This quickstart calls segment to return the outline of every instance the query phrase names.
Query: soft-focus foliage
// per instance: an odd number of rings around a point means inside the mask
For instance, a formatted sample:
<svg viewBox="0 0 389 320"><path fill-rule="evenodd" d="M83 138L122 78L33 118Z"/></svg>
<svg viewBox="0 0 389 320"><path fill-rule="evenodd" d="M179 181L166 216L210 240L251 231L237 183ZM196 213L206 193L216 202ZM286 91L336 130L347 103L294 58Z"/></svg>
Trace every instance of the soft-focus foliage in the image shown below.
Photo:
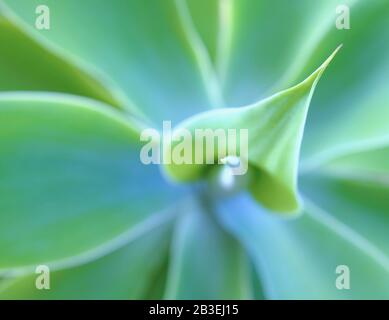
<svg viewBox="0 0 389 320"><path fill-rule="evenodd" d="M0 0L0 299L118 298L123 299L152 298L190 299L195 298L262 298L266 299L313 298L389 298L389 0L294 0L110 0ZM160 127L164 119L191 130L202 128L249 128L249 183L231 193L225 193L214 184L215 166L145 166L139 160L141 130L149 126ZM43 263L52 269L50 290L36 290L34 268ZM349 5L351 14L351 30L340 30L335 27L336 9L339 4ZM51 29L39 31L34 27L38 4L50 7ZM335 286L337 265L349 266L351 289L342 291ZM342 49L330 56L341 43Z"/></svg>

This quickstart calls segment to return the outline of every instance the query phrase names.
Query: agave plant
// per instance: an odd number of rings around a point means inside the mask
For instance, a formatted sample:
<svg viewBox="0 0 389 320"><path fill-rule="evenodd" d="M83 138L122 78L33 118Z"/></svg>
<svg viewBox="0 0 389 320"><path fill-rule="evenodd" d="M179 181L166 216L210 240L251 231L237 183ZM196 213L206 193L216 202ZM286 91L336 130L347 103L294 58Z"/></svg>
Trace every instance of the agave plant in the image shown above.
<svg viewBox="0 0 389 320"><path fill-rule="evenodd" d="M0 298L55 299L59 298L192 299L389 298L389 0L323 1L299 0L153 0L3 0L0 11ZM248 172L226 188L221 165L144 165L140 160L140 134L144 128L160 128L164 119L192 130L199 128L246 128L249 133ZM335 24L338 4L350 7L350 28L339 30ZM50 267L50 290L36 288L37 266ZM50 29L37 30L36 22L41 4L50 10ZM348 286L339 287L336 283L343 270L348 272Z"/></svg>

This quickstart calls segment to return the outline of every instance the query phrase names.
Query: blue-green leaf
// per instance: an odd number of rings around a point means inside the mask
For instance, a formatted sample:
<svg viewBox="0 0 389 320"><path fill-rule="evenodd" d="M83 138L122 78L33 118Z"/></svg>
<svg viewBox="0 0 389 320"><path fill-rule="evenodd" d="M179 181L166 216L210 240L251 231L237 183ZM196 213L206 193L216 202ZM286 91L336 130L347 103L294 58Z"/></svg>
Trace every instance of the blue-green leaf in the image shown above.
<svg viewBox="0 0 389 320"><path fill-rule="evenodd" d="M323 56L323 50L327 50L337 43L343 42L343 48L334 62L329 68L322 80L320 88L312 101L311 111L308 116L306 130L302 150L302 161L301 166L303 170L313 169L323 163L346 152L376 145L389 140L389 114L387 104L389 97L387 86L389 79L389 46L386 40L389 36L389 2L385 0L374 0L370 1L354 1L350 8L351 30L339 30L333 25L323 36L309 54L297 79L303 77Z"/></svg>
<svg viewBox="0 0 389 320"><path fill-rule="evenodd" d="M94 79L92 75L72 64L62 57L55 54L35 38L23 28L17 25L6 13L5 9L0 6L0 50L1 54L0 65L0 91L45 91L69 93L94 98L118 107L120 107L119 103L112 93L98 81Z"/></svg>
<svg viewBox="0 0 389 320"><path fill-rule="evenodd" d="M372 244L362 235L345 224L329 213L312 203L307 201L304 213L297 218L289 219L274 216L259 207L250 199L246 195L218 204L219 217L226 227L242 241L254 261L267 299L389 299L389 258ZM346 289L336 286L338 277L342 275L336 273L338 266L346 266L349 271L350 288ZM354 214L349 211L343 213Z"/></svg>
<svg viewBox="0 0 389 320"><path fill-rule="evenodd" d="M39 274L35 274L9 280L0 290L0 299L146 299L159 279L164 279L163 268L166 263L171 229L167 225L162 225L137 238L114 252L92 262L76 267L50 273L49 278L50 289L37 290L36 285L36 280Z"/></svg>
<svg viewBox="0 0 389 320"><path fill-rule="evenodd" d="M206 212L204 207L196 202L191 205L187 205L177 224L171 250L171 256L170 267L167 285L166 298L171 299L234 299L249 298L249 288L248 267L245 255L238 243L218 225L211 212Z"/></svg>
<svg viewBox="0 0 389 320"><path fill-rule="evenodd" d="M143 1L111 0L107 11L107 3L103 1L87 0L82 1L74 0L61 1L53 0L5 1L32 29L35 24L35 8L39 5L46 5L50 8L51 20L51 29L38 32L57 47L102 71L125 93L129 105L134 103L151 119L159 125L162 120L181 120L185 117L207 109L211 106L211 99L207 90L208 80L201 70L195 48L186 33L175 0L159 1L147 0Z"/></svg>
<svg viewBox="0 0 389 320"><path fill-rule="evenodd" d="M297 211L299 207L299 201L296 187L300 145L306 117L310 101L316 86L322 74L336 53L336 50L313 74L300 84L250 106L238 108L218 109L197 115L186 120L177 127L170 146L165 148L164 152L172 152L182 141L182 129L186 129L191 133L193 149L191 163L178 164L173 162L164 166L167 173L176 180L183 181L189 181L198 179L204 176L204 172L208 168L207 163L219 163L224 157L229 155L228 144L221 145L215 143L214 152L204 152L202 164L196 164L196 152L200 152L195 140L197 130L215 130L222 129L226 132L231 129L237 133L237 149L233 155L239 156L250 165L249 172L253 178L249 188L256 199L272 210L281 211ZM248 146L243 146L244 142L239 130L248 130ZM246 147L245 154L241 154L241 146Z"/></svg>
<svg viewBox="0 0 389 320"><path fill-rule="evenodd" d="M85 254L127 232L150 215L164 209L174 199L180 197L180 193L163 181L157 166L146 166L140 162L139 155L140 146L139 137L139 128L116 114L113 110L92 101L72 98L60 95L34 94L14 95L0 95L0 253L0 270L21 269L30 268L37 264L61 265L63 261Z"/></svg>

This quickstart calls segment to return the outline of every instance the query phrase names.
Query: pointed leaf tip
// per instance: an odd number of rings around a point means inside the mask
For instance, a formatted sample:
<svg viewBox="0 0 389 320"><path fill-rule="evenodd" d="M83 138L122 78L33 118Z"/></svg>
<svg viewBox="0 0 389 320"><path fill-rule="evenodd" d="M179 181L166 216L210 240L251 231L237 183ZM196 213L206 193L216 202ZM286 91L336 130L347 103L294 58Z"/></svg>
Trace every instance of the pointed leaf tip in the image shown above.
<svg viewBox="0 0 389 320"><path fill-rule="evenodd" d="M207 173L209 168L208 163L222 164L221 159L230 155L237 155L244 159L248 159L250 178L249 190L255 199L269 209L279 212L294 212L299 211L299 198L297 188L297 172L300 149L308 108L316 85L322 74L341 47L340 45L321 66L300 84L246 107L218 109L196 115L183 122L175 129L171 145L166 149L174 155L174 150L178 145L184 151L182 129L186 129L193 141L190 147L190 159L193 163L172 163L163 166L167 175L178 181L189 181L203 178ZM211 154L204 153L201 164L195 164L195 156L198 151L196 136L199 129L213 134L214 144ZM229 148L229 142L220 146L216 132L221 129L227 137L228 130L234 130L237 148L233 154ZM242 129L248 132L247 143L240 140ZM207 146L201 143L203 154ZM247 144L247 152L241 147ZM207 144L207 138L202 142Z"/></svg>
<svg viewBox="0 0 389 320"><path fill-rule="evenodd" d="M318 69L314 72L305 80L300 84L310 83L309 84L315 83L316 86L316 84L320 79L322 75L333 60L334 58L343 46L343 44L340 44L328 58L322 63Z"/></svg>

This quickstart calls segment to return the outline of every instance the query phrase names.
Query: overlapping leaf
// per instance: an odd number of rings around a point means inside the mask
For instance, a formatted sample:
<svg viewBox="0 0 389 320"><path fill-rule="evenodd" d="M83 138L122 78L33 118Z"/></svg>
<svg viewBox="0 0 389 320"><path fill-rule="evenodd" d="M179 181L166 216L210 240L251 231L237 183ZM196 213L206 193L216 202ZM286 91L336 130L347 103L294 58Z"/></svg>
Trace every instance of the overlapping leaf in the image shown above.
<svg viewBox="0 0 389 320"><path fill-rule="evenodd" d="M180 136L183 128L190 131L192 137L196 138L196 130L222 129L226 132L231 129L238 131L237 143L243 144L240 135L239 130L244 129L248 130L248 154L239 154L240 146L238 146L235 155L248 159L254 177L250 186L250 190L257 199L266 206L275 211L295 211L299 208L296 186L297 169L301 139L309 104L317 83L325 69L332 59L336 51L314 73L303 82L296 86L250 106L238 108L220 109L197 115L180 124L173 135L172 145L166 148L167 152L174 151L182 141ZM167 164L165 167L168 174L178 180L189 181L201 177L206 169L206 165L196 164L196 154L198 150L196 142L192 143L192 160L190 164ZM210 156L217 163L228 154L227 144L223 146L227 150L217 150L221 147L215 144L215 152L203 154L203 164L210 163Z"/></svg>
<svg viewBox="0 0 389 320"><path fill-rule="evenodd" d="M289 220L275 217L260 208L248 198L244 196L219 205L219 218L246 246L255 262L258 271L260 275L266 298L275 299L313 299L388 298L389 260L385 255L375 253L374 245L326 212L312 204L306 203L305 213L300 218ZM343 264L349 268L351 286L350 290L339 290L336 285L337 274L336 267Z"/></svg>
<svg viewBox="0 0 389 320"><path fill-rule="evenodd" d="M163 293L159 292L156 296L150 295L161 277L164 282L163 268L167 261L167 255L171 228L163 225L131 242L124 247L110 254L91 263L77 267L55 272L50 275L50 286L52 290L36 290L36 274L15 279L7 279L8 283L0 291L0 299L132 299L161 298Z"/></svg>
<svg viewBox="0 0 389 320"><path fill-rule="evenodd" d="M351 30L338 30L334 27L330 28L310 53L310 57L302 70L302 76L323 57L322 48L329 48L340 41L345 44L336 61L331 66L323 79L323 85L312 101L312 112L308 115L306 131L302 151L302 168L309 169L346 152L376 145L388 140L388 125L389 117L387 103L389 99L387 85L389 78L389 66L388 62L389 46L386 40L389 35L389 1L375 0L371 1L356 1L351 7Z"/></svg>
<svg viewBox="0 0 389 320"><path fill-rule="evenodd" d="M51 30L39 33L67 52L105 72L119 87L126 97L127 105L131 104L130 100L138 106L146 116L160 125L162 120L181 120L185 117L207 109L211 104L207 89L207 84L198 66L196 51L189 40L176 6L175 0L159 1L148 0L144 1L133 1L113 0L108 4L103 1L85 0L81 2L76 0L63 1L51 0L42 1L38 0L26 1L4 1L33 28L35 24L35 8L39 5L48 5L53 16Z"/></svg>
<svg viewBox="0 0 389 320"><path fill-rule="evenodd" d="M211 31L217 27L217 31L208 33L204 39L213 57L215 48L219 48L215 59L216 70L223 85L223 91L227 105L231 107L253 103L297 82L302 81L303 77L292 81L282 81L301 70L300 62L305 62L304 54L315 42L327 28L335 27L334 19L336 4L349 4L354 1L346 1L332 0L323 2L304 0L299 0L292 3L286 0L267 1L235 0L220 0L218 11L212 16L208 14L199 15L198 10L202 5L202 12L213 12L214 4L210 5L199 0L194 8L188 0L191 13L196 25L208 26ZM332 48L326 47L327 53L343 41L338 41L337 45L332 42ZM317 63L318 64L325 59L325 53ZM307 71L304 76L305 78L311 71ZM200 26L198 31L203 34ZM316 66L310 65L311 70ZM213 40L209 39L214 35Z"/></svg>
<svg viewBox="0 0 389 320"><path fill-rule="evenodd" d="M1 195L0 210L0 270L18 269L39 264L54 263L85 253L128 231L151 214L156 213L169 205L180 194L170 189L159 174L157 166L144 166L139 159L139 151L138 128L126 121L108 108L86 100L70 99L60 95L29 94L21 95L8 94L0 96L0 191Z"/></svg>
<svg viewBox="0 0 389 320"><path fill-rule="evenodd" d="M176 226L175 236L173 242L166 298L171 299L235 299L250 298L250 289L247 260L238 242L222 229L203 205L193 202L191 207L189 204Z"/></svg>
<svg viewBox="0 0 389 320"><path fill-rule="evenodd" d="M277 298L388 298L388 179L388 118L387 105L389 5L387 0L357 1L253 1L249 0L199 1L111 1L108 7L104 1L8 0L7 4L32 27L36 4L48 4L54 17L50 31L38 32L51 42L44 42L1 17L0 37L8 42L1 51L10 58L0 63L0 88L4 90L48 90L74 93L135 109L130 99L153 121L180 120L211 107L235 106L251 103L301 81L341 42L344 48L323 79L323 84L314 97L304 138L301 188L305 203L304 214L294 219L284 219L268 213L246 196L228 200L214 207L222 225L241 241L255 266L256 297ZM156 168L142 166L136 158L139 152L138 131L93 101L29 96L0 98L0 193L0 269L19 271L31 265L71 260L74 266L84 260L73 259L92 251L91 260L98 258L94 251L124 232L129 235L134 226L174 198ZM191 128L250 128L250 189L255 198L273 210L289 211L298 207L297 167L301 138L310 99L323 67L302 84L249 107L218 110L196 116L183 123ZM188 206L177 226L172 249L166 296L173 298L249 298L245 256L237 241L222 230L213 215L213 208ZM127 290L118 277L132 281L143 265L140 257L150 251L156 237L149 235L152 240L122 249L90 264L52 275L62 289L48 294L50 298L66 297L79 287L69 278L70 272L92 290L83 294L99 296L102 287L115 297L143 297L150 279L142 278ZM203 166L171 166L166 169L177 180L190 180L206 174ZM349 4L352 9L351 30L336 30L335 9L338 4ZM8 297L35 296L30 294L32 278L18 280L2 294ZM347 265L351 272L351 290L337 290L335 283L337 265ZM108 265L120 271L113 283L102 282L99 287L89 283ZM124 265L130 260L138 262L127 273ZM31 52L26 61L19 53L23 50ZM84 71L100 69L105 75ZM158 270L150 265L146 273ZM43 68L42 55L48 63ZM92 81L90 74L100 78Z"/></svg>
<svg viewBox="0 0 389 320"><path fill-rule="evenodd" d="M6 13L8 12L0 5L0 50L1 54L0 65L0 91L45 91L69 93L94 98L108 103L114 106L120 107L119 103L110 91L92 76L66 60L52 52L20 26L18 26Z"/></svg>

